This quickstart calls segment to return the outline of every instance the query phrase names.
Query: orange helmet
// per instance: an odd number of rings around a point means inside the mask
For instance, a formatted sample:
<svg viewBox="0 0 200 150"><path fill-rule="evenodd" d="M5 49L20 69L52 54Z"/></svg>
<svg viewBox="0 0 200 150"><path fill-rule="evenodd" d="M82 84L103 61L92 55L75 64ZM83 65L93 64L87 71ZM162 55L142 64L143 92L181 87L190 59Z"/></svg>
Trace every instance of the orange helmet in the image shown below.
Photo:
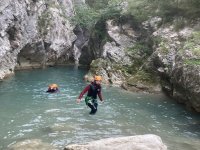
<svg viewBox="0 0 200 150"><path fill-rule="evenodd" d="M97 81L101 81L102 79L102 77L100 76L95 76L94 80Z"/></svg>
<svg viewBox="0 0 200 150"><path fill-rule="evenodd" d="M51 84L50 83L49 88L58 88L58 85L56 84Z"/></svg>

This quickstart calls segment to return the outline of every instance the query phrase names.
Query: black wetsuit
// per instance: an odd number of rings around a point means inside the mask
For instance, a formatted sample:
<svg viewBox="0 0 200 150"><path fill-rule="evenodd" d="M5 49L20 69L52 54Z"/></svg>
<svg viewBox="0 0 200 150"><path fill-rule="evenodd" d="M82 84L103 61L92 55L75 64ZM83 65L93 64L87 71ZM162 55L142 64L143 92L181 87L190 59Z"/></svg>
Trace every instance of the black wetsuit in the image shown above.
<svg viewBox="0 0 200 150"><path fill-rule="evenodd" d="M50 93L54 93L58 92L58 89L50 89L50 88L45 92Z"/></svg>
<svg viewBox="0 0 200 150"><path fill-rule="evenodd" d="M86 105L90 107L91 109L90 115L91 114L95 114L97 111L98 104L97 101L97 94L99 98L102 102L103 101L101 93L101 85L99 85L94 82L91 83L91 84L86 87L85 88L81 93L79 97L80 100L86 92L88 92L87 95L87 97L85 99Z"/></svg>

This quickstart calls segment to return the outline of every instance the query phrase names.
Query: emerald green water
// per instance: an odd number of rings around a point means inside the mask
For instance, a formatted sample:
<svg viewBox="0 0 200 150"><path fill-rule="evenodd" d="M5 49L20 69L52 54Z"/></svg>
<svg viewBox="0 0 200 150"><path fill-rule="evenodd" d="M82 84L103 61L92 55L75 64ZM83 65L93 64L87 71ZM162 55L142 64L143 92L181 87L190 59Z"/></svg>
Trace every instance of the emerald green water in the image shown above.
<svg viewBox="0 0 200 150"><path fill-rule="evenodd" d="M76 104L75 100L86 84L82 79L87 70L83 69L76 70L72 67L59 67L52 68L24 71L17 72L15 76L0 82L0 149L5 150L12 144L28 139L40 139L45 142L49 143L62 150L65 145L73 143L80 143L110 137L128 136L142 134L154 134L159 135L167 146L169 150L200 150L200 115L198 114L187 112L182 105L180 105L161 94L157 95L131 93L115 87L111 87L103 85L103 94L105 101L103 104L99 103L98 111L96 115L92 116L88 115L89 111L82 100L81 104ZM60 88L60 93L54 94L45 93L49 83L57 83Z"/></svg>

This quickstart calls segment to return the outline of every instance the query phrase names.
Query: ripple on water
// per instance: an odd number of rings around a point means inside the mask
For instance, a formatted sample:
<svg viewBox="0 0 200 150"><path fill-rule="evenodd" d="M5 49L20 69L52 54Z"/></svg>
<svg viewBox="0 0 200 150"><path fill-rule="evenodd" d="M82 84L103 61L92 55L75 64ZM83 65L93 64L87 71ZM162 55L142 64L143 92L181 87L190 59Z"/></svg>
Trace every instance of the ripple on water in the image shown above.
<svg viewBox="0 0 200 150"><path fill-rule="evenodd" d="M36 124L25 124L20 127L32 127Z"/></svg>
<svg viewBox="0 0 200 150"><path fill-rule="evenodd" d="M71 119L71 117L57 117L56 119L58 120L56 121L65 122Z"/></svg>
<svg viewBox="0 0 200 150"><path fill-rule="evenodd" d="M32 121L31 119L31 123L37 123L41 122L42 118L42 116L37 116L35 119L34 117Z"/></svg>
<svg viewBox="0 0 200 150"><path fill-rule="evenodd" d="M46 110L45 113L55 113L56 111L56 113L60 112L60 109L48 109L50 110Z"/></svg>
<svg viewBox="0 0 200 150"><path fill-rule="evenodd" d="M21 130L18 132L24 133L28 133L33 131L33 129L23 129L25 130Z"/></svg>

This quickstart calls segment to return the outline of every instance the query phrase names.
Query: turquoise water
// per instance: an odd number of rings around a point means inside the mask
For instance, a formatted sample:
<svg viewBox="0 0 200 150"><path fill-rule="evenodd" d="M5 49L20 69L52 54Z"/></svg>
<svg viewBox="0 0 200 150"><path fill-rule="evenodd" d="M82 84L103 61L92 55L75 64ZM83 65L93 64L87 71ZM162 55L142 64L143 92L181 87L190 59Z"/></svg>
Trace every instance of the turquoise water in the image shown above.
<svg viewBox="0 0 200 150"><path fill-rule="evenodd" d="M18 71L15 76L0 82L0 149L5 150L11 145L17 142L23 141L27 139L40 139L44 142L49 143L61 150L65 145L73 143L80 143L103 138L135 135L140 134L155 134L161 136L163 142L167 145L169 150L200 150L200 115L198 114L187 112L182 105L179 105L162 94L158 95L131 93L115 87L103 86L103 95L106 103L99 104L97 115L89 116L89 110L83 102L76 104L75 100L81 91L87 84L81 79L86 72L86 69L75 69L72 67L59 67L25 71ZM60 88L60 93L54 94L45 93L49 83L57 83Z"/></svg>

